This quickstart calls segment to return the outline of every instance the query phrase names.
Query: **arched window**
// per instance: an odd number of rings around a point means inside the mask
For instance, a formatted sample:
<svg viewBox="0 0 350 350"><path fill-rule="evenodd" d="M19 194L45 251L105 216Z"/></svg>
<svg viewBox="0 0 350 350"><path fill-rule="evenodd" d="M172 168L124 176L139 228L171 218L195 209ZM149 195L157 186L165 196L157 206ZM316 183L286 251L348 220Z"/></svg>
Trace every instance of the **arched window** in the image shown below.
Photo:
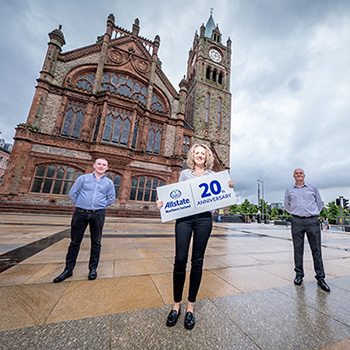
<svg viewBox="0 0 350 350"><path fill-rule="evenodd" d="M218 115L217 124L219 128L221 126L221 122L222 106L222 99L220 96L218 99Z"/></svg>
<svg viewBox="0 0 350 350"><path fill-rule="evenodd" d="M161 140L162 134L162 126L158 124L154 123L150 123L148 135L147 149L146 152L155 154L159 155L160 151Z"/></svg>
<svg viewBox="0 0 350 350"><path fill-rule="evenodd" d="M100 90L102 92L107 91L111 93L120 95L128 97L138 101L143 105L147 104L146 103L147 91L147 86L141 82L135 80L127 75L117 74L111 72L107 72L103 74ZM78 78L78 80L75 86L79 89L82 90L92 91L93 86L95 77L93 74L87 74ZM151 109L162 112L164 111L164 104L161 99L157 94L153 94L151 104Z"/></svg>
<svg viewBox="0 0 350 350"><path fill-rule="evenodd" d="M208 92L206 95L205 113L205 122L209 122L209 116L210 100L210 95Z"/></svg>
<svg viewBox="0 0 350 350"><path fill-rule="evenodd" d="M68 195L70 189L72 185L77 178L84 173L71 167L60 165L41 165L36 167L36 169L32 185L31 192L39 193L52 194L57 194Z"/></svg>
<svg viewBox="0 0 350 350"><path fill-rule="evenodd" d="M111 173L113 172L108 172L107 174L106 172L106 177L110 178L113 181L115 190L116 199L118 199L119 191L120 190L121 176L117 174Z"/></svg>
<svg viewBox="0 0 350 350"><path fill-rule="evenodd" d="M157 194L156 188L165 184L164 182L158 179L150 177L142 176L137 178L133 178L132 181L130 195L130 200L142 201L151 202L156 202Z"/></svg>
<svg viewBox="0 0 350 350"><path fill-rule="evenodd" d="M80 103L71 101L69 101L68 104L62 129L61 134L62 137L66 137L74 139L79 139L82 124L84 119L85 109L85 104Z"/></svg>
<svg viewBox="0 0 350 350"><path fill-rule="evenodd" d="M133 84L133 80L131 78L127 79L128 78L120 77L125 79L121 80L125 83L118 87L117 92L118 93L125 96L130 97L131 97L132 93Z"/></svg>
<svg viewBox="0 0 350 350"><path fill-rule="evenodd" d="M130 112L117 108L113 107L109 107L105 125L104 130L102 141L114 144L121 146L126 146L127 144L131 122L131 117Z"/></svg>
<svg viewBox="0 0 350 350"><path fill-rule="evenodd" d="M190 147L190 137L188 137L184 136L183 139L182 153L187 153L189 151Z"/></svg>
<svg viewBox="0 0 350 350"><path fill-rule="evenodd" d="M147 90L146 86L140 82L135 81L127 76L123 75L118 75L114 73L105 73L103 77L101 86L100 91L108 91L112 93L118 94L132 98L138 100L141 104L145 105L146 102Z"/></svg>
<svg viewBox="0 0 350 350"><path fill-rule="evenodd" d="M206 70L206 79L210 79L210 67L207 67Z"/></svg>
<svg viewBox="0 0 350 350"><path fill-rule="evenodd" d="M88 74L81 76L77 82L76 85L77 88L88 91L92 91L94 83L95 75L93 74Z"/></svg>
<svg viewBox="0 0 350 350"><path fill-rule="evenodd" d="M157 95L154 94L152 97L151 104L151 109L158 111L159 111L163 112L164 110L162 103Z"/></svg>
<svg viewBox="0 0 350 350"><path fill-rule="evenodd" d="M219 74L219 76L218 80L219 84L222 84L223 79L223 75L221 71Z"/></svg>
<svg viewBox="0 0 350 350"><path fill-rule="evenodd" d="M212 79L215 83L216 82L216 78L217 74L216 70L213 71Z"/></svg>
<svg viewBox="0 0 350 350"><path fill-rule="evenodd" d="M0 185L1 185L3 178L4 174L1 174L0 177Z"/></svg>

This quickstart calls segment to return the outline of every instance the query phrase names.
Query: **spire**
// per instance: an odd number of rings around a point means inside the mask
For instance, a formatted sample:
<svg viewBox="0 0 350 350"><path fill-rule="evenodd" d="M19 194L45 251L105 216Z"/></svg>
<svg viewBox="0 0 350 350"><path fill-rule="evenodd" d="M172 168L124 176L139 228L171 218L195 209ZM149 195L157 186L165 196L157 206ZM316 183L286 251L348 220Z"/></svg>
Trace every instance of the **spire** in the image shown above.
<svg viewBox="0 0 350 350"><path fill-rule="evenodd" d="M210 15L210 16L205 27L205 37L211 38L212 34L212 32L216 27L212 14L213 12L213 8L211 8Z"/></svg>

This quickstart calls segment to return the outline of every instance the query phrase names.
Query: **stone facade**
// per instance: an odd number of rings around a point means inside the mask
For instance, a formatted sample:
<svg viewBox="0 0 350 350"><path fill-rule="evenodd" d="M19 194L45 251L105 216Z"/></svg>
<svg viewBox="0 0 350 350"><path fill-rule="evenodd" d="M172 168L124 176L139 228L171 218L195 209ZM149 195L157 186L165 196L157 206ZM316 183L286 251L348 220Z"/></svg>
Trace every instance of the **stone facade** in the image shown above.
<svg viewBox="0 0 350 350"><path fill-rule="evenodd" d="M139 22L137 18L129 31L116 25L114 16L110 15L107 20L106 31L94 44L68 52L62 52L65 41L61 27L51 32L46 55L27 120L17 126L14 145L0 191L0 209L34 212L50 211L60 213L70 213L73 208L68 195L69 189L79 175L93 171L93 163L96 158L106 158L109 163L108 176L114 181L117 199L108 211L120 216L158 216L159 212L156 206L156 188L161 185L176 182L183 166L187 151L193 142L204 142L212 148L216 158L214 170L229 169L229 158L231 97L229 89L230 67L230 41L226 48L216 37L219 28L212 28L212 15L206 27L202 26L200 37L196 34L190 54L186 78L180 82L180 91L176 90L163 72L158 55L160 39L157 34L153 41L139 36ZM210 51L214 47L222 53L222 60L218 62L210 61ZM217 72L218 79L205 76L208 69ZM217 104L220 99L219 122Z"/></svg>
<svg viewBox="0 0 350 350"><path fill-rule="evenodd" d="M11 144L6 144L4 139L0 139L0 184L1 186L2 182L7 166L12 146Z"/></svg>

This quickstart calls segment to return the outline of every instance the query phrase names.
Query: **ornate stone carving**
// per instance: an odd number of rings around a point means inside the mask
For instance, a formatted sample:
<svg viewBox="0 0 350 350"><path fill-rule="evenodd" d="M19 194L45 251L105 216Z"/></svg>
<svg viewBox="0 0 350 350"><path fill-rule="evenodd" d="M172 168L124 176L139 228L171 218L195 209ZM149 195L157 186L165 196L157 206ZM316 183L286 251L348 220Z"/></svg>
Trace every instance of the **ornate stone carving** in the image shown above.
<svg viewBox="0 0 350 350"><path fill-rule="evenodd" d="M116 49L113 49L109 51L108 56L111 62L117 65L123 65L128 62L129 59L128 54Z"/></svg>
<svg viewBox="0 0 350 350"><path fill-rule="evenodd" d="M132 65L136 71L142 74L145 74L149 72L151 67L149 62L140 58L133 56L131 60Z"/></svg>

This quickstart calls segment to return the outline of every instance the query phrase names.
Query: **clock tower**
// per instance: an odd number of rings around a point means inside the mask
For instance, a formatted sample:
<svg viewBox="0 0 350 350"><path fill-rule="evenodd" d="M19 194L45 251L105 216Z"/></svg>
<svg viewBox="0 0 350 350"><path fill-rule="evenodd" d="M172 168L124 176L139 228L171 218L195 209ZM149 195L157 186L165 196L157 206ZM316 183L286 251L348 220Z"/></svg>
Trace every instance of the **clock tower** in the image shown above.
<svg viewBox="0 0 350 350"><path fill-rule="evenodd" d="M188 87L187 90L185 120L194 130L192 144L197 143L203 143L208 145L212 150L215 157L214 170L217 171L229 169L230 147L231 98L230 87L231 59L231 41L229 37L226 43L226 47L222 42L222 36L218 26L214 23L212 11L206 25L202 24L200 31L200 35L195 34L192 47L189 52L186 78Z"/></svg>

